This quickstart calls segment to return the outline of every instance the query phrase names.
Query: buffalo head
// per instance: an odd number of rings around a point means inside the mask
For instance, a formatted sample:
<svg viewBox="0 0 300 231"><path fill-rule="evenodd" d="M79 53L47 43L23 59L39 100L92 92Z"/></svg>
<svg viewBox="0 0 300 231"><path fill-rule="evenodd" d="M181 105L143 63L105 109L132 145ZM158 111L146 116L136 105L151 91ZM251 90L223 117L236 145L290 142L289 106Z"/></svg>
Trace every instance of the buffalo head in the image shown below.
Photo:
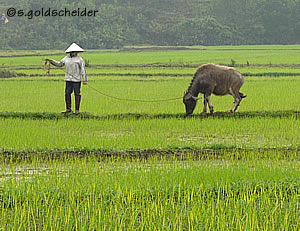
<svg viewBox="0 0 300 231"><path fill-rule="evenodd" d="M186 115L192 115L197 103L197 100L201 99L192 95L192 94L188 92L184 92L183 101L183 102L185 105L186 111Z"/></svg>

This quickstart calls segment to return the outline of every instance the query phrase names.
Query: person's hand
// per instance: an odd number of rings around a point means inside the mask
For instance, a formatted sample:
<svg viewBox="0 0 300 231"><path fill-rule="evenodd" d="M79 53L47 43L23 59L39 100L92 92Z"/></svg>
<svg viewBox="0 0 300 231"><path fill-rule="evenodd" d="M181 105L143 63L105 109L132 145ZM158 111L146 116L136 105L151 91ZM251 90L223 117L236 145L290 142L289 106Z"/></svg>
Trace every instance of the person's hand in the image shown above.
<svg viewBox="0 0 300 231"><path fill-rule="evenodd" d="M87 81L83 81L83 84L86 85L87 85L88 82Z"/></svg>
<svg viewBox="0 0 300 231"><path fill-rule="evenodd" d="M46 62L48 62L52 63L53 59L45 59Z"/></svg>

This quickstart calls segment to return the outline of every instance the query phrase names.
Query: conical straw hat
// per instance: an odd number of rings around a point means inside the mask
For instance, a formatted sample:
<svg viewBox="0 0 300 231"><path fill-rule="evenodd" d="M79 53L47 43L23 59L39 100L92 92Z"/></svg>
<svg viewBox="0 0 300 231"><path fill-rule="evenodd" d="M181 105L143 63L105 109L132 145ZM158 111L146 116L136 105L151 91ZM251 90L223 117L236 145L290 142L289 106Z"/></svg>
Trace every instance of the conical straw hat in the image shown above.
<svg viewBox="0 0 300 231"><path fill-rule="evenodd" d="M69 48L65 51L65 53L76 52L84 52L84 49L83 49L75 43L72 43Z"/></svg>

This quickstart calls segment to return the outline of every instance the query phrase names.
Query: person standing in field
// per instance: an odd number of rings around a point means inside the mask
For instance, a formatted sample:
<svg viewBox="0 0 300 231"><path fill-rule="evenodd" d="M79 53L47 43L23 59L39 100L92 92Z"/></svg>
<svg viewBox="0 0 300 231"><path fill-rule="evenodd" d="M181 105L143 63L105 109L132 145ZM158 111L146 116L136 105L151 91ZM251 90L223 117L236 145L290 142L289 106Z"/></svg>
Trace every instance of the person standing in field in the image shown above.
<svg viewBox="0 0 300 231"><path fill-rule="evenodd" d="M1 25L7 24L8 22L8 20L6 16L4 15L6 14L2 14L1 21Z"/></svg>
<svg viewBox="0 0 300 231"><path fill-rule="evenodd" d="M65 94L66 110L61 113L65 113L64 114L72 112L71 107L71 95L74 90L75 98L75 114L80 113L81 91L81 81L85 85L87 85L87 77L84 60L77 54L80 52L85 52L82 48L75 43L73 43L65 52L70 54L65 57L59 62L52 59L45 59L55 66L60 67L66 66L66 70L65 79L66 83Z"/></svg>

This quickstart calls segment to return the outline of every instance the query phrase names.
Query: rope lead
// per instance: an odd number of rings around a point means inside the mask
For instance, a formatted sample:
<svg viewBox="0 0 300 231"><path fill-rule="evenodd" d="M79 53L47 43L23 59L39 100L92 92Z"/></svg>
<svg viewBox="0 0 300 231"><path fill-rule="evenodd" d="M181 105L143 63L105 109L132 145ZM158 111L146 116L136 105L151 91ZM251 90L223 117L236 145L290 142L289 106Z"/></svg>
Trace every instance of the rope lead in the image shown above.
<svg viewBox="0 0 300 231"><path fill-rule="evenodd" d="M153 100L147 100L131 99L121 98L114 96L109 95L105 93L101 92L93 87L92 87L89 85L87 85L87 86L100 94L105 96L111 98L118 100L128 101L141 102L146 102L150 103L166 101L172 101L180 99L182 99L182 97L171 98L167 99Z"/></svg>

